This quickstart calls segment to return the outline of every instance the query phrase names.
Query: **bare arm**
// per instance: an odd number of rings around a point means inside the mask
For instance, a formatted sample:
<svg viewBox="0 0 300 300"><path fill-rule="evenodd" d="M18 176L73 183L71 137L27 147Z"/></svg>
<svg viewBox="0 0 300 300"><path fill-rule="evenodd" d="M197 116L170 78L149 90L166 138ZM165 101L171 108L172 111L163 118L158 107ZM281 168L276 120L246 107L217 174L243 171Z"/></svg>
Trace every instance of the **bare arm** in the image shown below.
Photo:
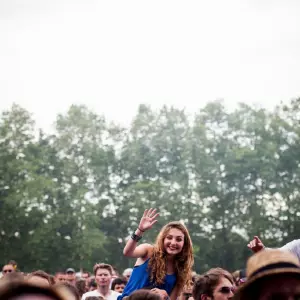
<svg viewBox="0 0 300 300"><path fill-rule="evenodd" d="M180 295L180 291L178 287L179 286L175 286L172 291L170 297L171 300L176 300Z"/></svg>
<svg viewBox="0 0 300 300"><path fill-rule="evenodd" d="M146 243L138 245L138 243L132 239L130 238L127 242L124 248L123 253L126 257L136 258L149 256L147 255L149 254L149 250L153 248L154 247L150 244L146 244ZM142 236L139 229L138 228L135 232L136 235L141 236Z"/></svg>
<svg viewBox="0 0 300 300"><path fill-rule="evenodd" d="M153 246L149 244L142 244L138 246L137 247L138 242L131 238L127 241L127 242L124 248L123 253L125 256L135 258L144 257L148 256L149 252L149 250L153 248ZM150 208L150 210L146 209L140 221L138 228L135 232L136 235L141 237L145 231L149 229L157 222L156 217L157 219L158 214L155 209Z"/></svg>

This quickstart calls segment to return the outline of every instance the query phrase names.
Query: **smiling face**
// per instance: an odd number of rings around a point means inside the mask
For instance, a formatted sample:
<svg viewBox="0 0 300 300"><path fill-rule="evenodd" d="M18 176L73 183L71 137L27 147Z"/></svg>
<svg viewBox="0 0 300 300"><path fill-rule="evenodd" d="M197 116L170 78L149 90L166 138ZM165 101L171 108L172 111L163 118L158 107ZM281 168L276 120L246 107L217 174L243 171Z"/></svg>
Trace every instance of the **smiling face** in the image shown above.
<svg viewBox="0 0 300 300"><path fill-rule="evenodd" d="M164 247L165 252L169 255L172 256L179 254L182 250L184 246L184 233L180 230L176 228L172 228L167 232L166 236L163 241Z"/></svg>
<svg viewBox="0 0 300 300"><path fill-rule="evenodd" d="M112 278L111 272L110 274L109 270L103 268L99 268L96 273L95 278L95 280L98 286L109 286Z"/></svg>

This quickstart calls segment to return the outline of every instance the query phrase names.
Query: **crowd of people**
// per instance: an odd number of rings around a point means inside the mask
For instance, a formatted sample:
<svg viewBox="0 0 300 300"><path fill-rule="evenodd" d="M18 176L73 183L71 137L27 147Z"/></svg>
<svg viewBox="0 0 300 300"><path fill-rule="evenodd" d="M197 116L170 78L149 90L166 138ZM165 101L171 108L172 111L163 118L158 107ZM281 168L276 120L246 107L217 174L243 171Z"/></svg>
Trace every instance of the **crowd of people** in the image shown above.
<svg viewBox="0 0 300 300"><path fill-rule="evenodd" d="M254 253L249 259L245 269L239 270L232 273L221 268L213 268L202 274L198 275L193 271L194 263L192 242L187 228L180 222L170 222L163 227L158 234L154 244L139 243L146 231L150 230L157 221L159 215L155 209L146 209L138 226L126 243L123 252L126 257L137 258L134 267L123 271L121 275L111 265L104 263L95 263L92 274L86 270L76 272L74 268L69 268L51 275L41 270L26 274L20 271L15 261L10 261L3 266L0 284L0 299L35 300L51 300L55 299L64 300L132 300L137 299L170 300L198 300L257 299L261 300L292 299L300 299L300 240L296 240L278 249L267 248L257 236L247 245Z"/></svg>

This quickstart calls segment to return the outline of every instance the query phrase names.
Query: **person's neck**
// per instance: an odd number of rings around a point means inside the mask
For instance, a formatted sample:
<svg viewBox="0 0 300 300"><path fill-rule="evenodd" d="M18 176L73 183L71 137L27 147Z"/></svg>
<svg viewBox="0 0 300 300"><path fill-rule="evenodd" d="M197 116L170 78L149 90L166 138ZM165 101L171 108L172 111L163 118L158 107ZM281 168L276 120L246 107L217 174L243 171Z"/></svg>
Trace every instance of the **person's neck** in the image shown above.
<svg viewBox="0 0 300 300"><path fill-rule="evenodd" d="M175 258L175 256L171 255L173 256L167 255L166 259L167 261L167 263L172 263L173 265Z"/></svg>
<svg viewBox="0 0 300 300"><path fill-rule="evenodd" d="M97 288L100 294L103 294L101 295L105 296L110 294L110 291L109 286L98 286L98 288Z"/></svg>

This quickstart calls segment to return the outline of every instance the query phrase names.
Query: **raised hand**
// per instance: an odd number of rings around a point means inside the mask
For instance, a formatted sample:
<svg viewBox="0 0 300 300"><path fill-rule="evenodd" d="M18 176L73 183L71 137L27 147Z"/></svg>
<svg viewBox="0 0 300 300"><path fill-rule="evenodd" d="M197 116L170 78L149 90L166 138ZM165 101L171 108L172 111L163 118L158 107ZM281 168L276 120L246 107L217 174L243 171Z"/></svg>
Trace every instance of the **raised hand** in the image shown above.
<svg viewBox="0 0 300 300"><path fill-rule="evenodd" d="M250 249L255 253L260 251L265 248L264 244L262 242L259 238L258 236L254 236L254 239L247 245L249 249Z"/></svg>
<svg viewBox="0 0 300 300"><path fill-rule="evenodd" d="M169 298L167 292L164 290L158 288L154 288L150 290L155 294L159 295L161 299L167 299Z"/></svg>
<svg viewBox="0 0 300 300"><path fill-rule="evenodd" d="M139 230L143 231L143 232L149 229L157 222L157 218L159 215L159 214L155 212L158 210L151 208L145 210L143 215L140 221L139 226L138 225Z"/></svg>

